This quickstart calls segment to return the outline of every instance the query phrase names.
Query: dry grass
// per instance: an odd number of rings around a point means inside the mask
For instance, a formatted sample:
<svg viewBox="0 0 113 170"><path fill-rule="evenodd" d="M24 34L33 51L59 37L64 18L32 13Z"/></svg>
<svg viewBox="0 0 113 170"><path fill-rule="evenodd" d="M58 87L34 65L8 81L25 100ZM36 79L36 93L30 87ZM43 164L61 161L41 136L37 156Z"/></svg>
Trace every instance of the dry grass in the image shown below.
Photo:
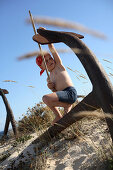
<svg viewBox="0 0 113 170"><path fill-rule="evenodd" d="M113 69L109 67L106 67L109 69L113 71Z"/></svg>
<svg viewBox="0 0 113 170"><path fill-rule="evenodd" d="M12 82L17 83L17 81L11 80L3 80L3 82Z"/></svg>
<svg viewBox="0 0 113 170"><path fill-rule="evenodd" d="M69 67L67 67L67 68L76 74L76 78L80 80L80 78L86 79L87 81L87 77L81 73L77 70L73 70Z"/></svg>
<svg viewBox="0 0 113 170"><path fill-rule="evenodd" d="M46 169L47 165L47 161L49 157L53 157L53 152L55 157L58 157L63 150L67 150L72 147L73 143L75 145L81 142L81 146L85 143L91 148L93 152L95 152L96 156L101 163L104 160L108 159L108 155L106 152L108 148L108 145L106 145L106 141L108 141L109 143L110 138L107 132L106 131L107 126L104 124L106 124L105 119L105 114L101 111L103 110L98 110L94 112L82 112L75 115L80 117L80 115L85 118L83 118L67 128L56 137L50 141L49 145L37 151L36 152L36 159L33 159L26 163L21 163L18 168L25 169L25 168L42 170ZM27 140L28 140L29 135L27 134L31 134L33 132L38 132L41 136L44 132L50 125L53 118L53 114L49 109L49 108L44 105L45 104L41 102L35 106L31 109L29 108L25 116L24 114L23 117L18 123L18 129L20 133L20 135L17 142L22 143ZM95 140L96 138L101 139L101 134L103 139L102 141L97 140L96 142ZM84 151L87 153L92 151L87 150L87 147ZM112 156L112 149L109 151ZM111 119L111 115L107 114L106 116L109 116ZM63 115L63 110L61 110L61 111ZM41 141L43 142L43 138ZM74 103L73 108L75 104ZM27 135L27 137L24 136Z"/></svg>
<svg viewBox="0 0 113 170"><path fill-rule="evenodd" d="M96 110L98 111L90 112L83 112L76 114L76 118L78 116L85 117L67 128L56 137L50 141L49 146L44 149L43 148L39 151L35 154L37 154L36 159L31 161L29 165L30 168L33 169L37 169L41 170L45 169L47 165L47 161L48 157L51 157L51 149L56 151L56 147L58 151L58 153L61 148L62 147L66 147L67 149L67 142L69 145L68 141L70 141L70 142L76 139L77 139L86 143L90 146L95 153L100 161L101 162L105 160L109 157L107 153L106 152L108 148L107 147L106 142L104 143L105 140L109 140L108 139L107 133L105 134L104 139L101 144L96 145L94 135L92 135L94 131L98 130L96 131L100 133L96 135L98 139L99 135L104 135L104 130L106 131L106 130L101 128L104 127L103 124L105 125L105 117L113 118L113 116L110 114L105 115L102 111L103 110ZM38 122L38 127L36 124L35 129L36 130L40 131L40 135L44 132L44 128L45 130L50 124L51 120L49 117L49 125L46 118L46 122L38 117L37 117L39 121ZM50 114L51 114L50 110L48 110L45 106L44 108L42 103L41 108L42 110L39 109L38 112L38 116L42 114L43 113L43 109L47 111L49 115ZM60 147L58 149L56 143L56 142L62 140L64 141L64 145ZM26 121L26 117L24 117L25 121L25 126L24 129L26 133L26 125L28 128L28 121ZM35 125L36 118L34 119L33 120L31 115L29 118L32 123L33 121ZM29 110L32 116L35 111L36 109L32 108L34 109ZM113 155L112 150L112 145L110 151L110 156ZM22 127L21 125L20 123L20 127ZM41 126L43 123L43 127ZM44 140L42 139L41 139L42 141ZM86 152L88 152L87 149ZM30 122L29 125L30 127Z"/></svg>
<svg viewBox="0 0 113 170"><path fill-rule="evenodd" d="M35 25L36 24L41 24L53 26L63 28L78 30L78 31L89 34L96 37L96 38L100 38L104 40L108 39L107 38L107 36L100 32L96 31L92 29L90 29L80 24L67 21L63 20L64 19L59 19L46 17L42 18L44 17L33 17ZM27 23L31 23L31 20L29 19L26 20Z"/></svg>
<svg viewBox="0 0 113 170"><path fill-rule="evenodd" d="M30 52L21 56L18 57L17 60L20 61L24 59L30 59L30 58L38 56L40 53L40 51L32 51L34 52ZM55 50L59 53L74 53L72 52L74 51L76 54L85 53L83 51L77 48L73 48L73 51L72 51L71 49L67 49L59 48ZM44 51L46 50L41 51L44 52L49 52L49 50Z"/></svg>
<svg viewBox="0 0 113 170"><path fill-rule="evenodd" d="M113 63L112 62L105 59L102 60L109 63Z"/></svg>
<svg viewBox="0 0 113 170"><path fill-rule="evenodd" d="M40 51L33 51L35 52L30 52L19 57L18 58L19 61L24 59L28 59L32 57L37 56L40 54Z"/></svg>
<svg viewBox="0 0 113 170"><path fill-rule="evenodd" d="M61 133L57 136L57 138L52 139L49 145L40 151L41 152L37 154L37 158L35 164L33 163L35 166L35 168L41 170L43 163L43 165L46 170L47 165L47 161L49 157L52 158L53 156L54 160L63 150L69 150L69 148L71 148L73 144L72 143L75 145L79 143L87 144L91 150L88 150L87 148L83 151L87 154L92 151L93 152L96 154L96 159L100 160L99 161L99 163L101 163L111 157L113 154L112 145L110 149L111 150L107 149L110 147L106 144L107 140L109 144L110 137L108 133L106 132L107 126L104 124L106 124L105 119L101 120L100 119L100 118L93 117L93 113L89 118L87 117L85 117L81 120L75 123L67 128ZM99 112L95 113L95 116L99 114L97 113ZM87 113L85 116L90 114L91 113ZM97 141L94 139L98 138L98 140ZM103 138L103 140L101 140L99 139ZM101 136L102 134L102 138Z"/></svg>
<svg viewBox="0 0 113 170"><path fill-rule="evenodd" d="M43 102L40 102L40 103L33 107L32 109L28 108L26 115L23 115L23 117L18 123L18 131L23 133L24 131L24 133L35 132L41 130L43 126L43 129L48 128L46 127L50 126L50 122L51 122L53 118L53 114L51 110L46 106L45 105Z"/></svg>

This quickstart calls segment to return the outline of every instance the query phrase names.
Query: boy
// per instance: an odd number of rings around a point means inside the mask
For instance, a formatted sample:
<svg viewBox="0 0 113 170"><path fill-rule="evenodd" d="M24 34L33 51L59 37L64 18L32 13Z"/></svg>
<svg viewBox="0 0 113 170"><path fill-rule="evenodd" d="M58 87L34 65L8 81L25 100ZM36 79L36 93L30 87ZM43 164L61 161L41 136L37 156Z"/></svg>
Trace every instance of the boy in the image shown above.
<svg viewBox="0 0 113 170"><path fill-rule="evenodd" d="M42 99L45 104L53 111L55 115L55 119L53 120L52 125L59 120L62 116L58 108L56 107L63 107L64 109L64 114L68 113L71 109L72 108L72 104L76 101L77 97L77 94L72 82L64 66L63 65L59 55L58 54L53 44L48 44L48 46L53 56L53 59L49 53L47 53L44 55L48 70L50 73L50 79L51 80L47 79L47 85L50 90L52 90L53 93L44 95ZM41 56L39 56L36 58L36 62L41 69L42 69L41 74L45 69L43 61L40 62Z"/></svg>

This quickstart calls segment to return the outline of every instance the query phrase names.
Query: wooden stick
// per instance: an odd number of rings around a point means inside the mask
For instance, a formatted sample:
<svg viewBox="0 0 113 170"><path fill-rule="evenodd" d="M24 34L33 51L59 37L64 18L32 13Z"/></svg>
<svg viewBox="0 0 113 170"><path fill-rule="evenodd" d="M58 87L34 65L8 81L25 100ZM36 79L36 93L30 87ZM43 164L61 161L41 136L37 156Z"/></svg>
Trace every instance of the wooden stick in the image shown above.
<svg viewBox="0 0 113 170"><path fill-rule="evenodd" d="M39 48L42 55L43 62L44 62L45 69L48 77L50 80L50 74L49 76L48 70L44 56L43 52L42 51L41 45L38 43ZM31 13L29 9L29 13L32 24L34 30L35 36L37 33L36 32L36 28L35 27L33 18Z"/></svg>

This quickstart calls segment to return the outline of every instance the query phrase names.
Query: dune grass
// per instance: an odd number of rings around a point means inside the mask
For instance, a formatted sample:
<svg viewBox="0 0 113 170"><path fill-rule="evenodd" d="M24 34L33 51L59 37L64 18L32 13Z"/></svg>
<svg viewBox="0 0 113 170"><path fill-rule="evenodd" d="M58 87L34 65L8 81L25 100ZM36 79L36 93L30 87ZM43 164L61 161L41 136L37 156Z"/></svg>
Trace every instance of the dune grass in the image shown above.
<svg viewBox="0 0 113 170"><path fill-rule="evenodd" d="M102 111L103 110L98 110L94 113L95 117L94 118L92 113L90 116L90 113L84 113L85 117L79 121L75 123L67 128L53 139L51 140L49 144L45 149L43 148L39 151L35 154L37 154L36 159L31 161L28 166L32 169L36 169L43 170L47 165L47 160L49 156L51 156L50 148L51 149L55 150L55 142L61 140L66 141L63 147L67 146L67 143L77 139L81 141L85 142L90 146L97 156L101 163L106 160L108 161L109 165L109 167L112 167L112 156L113 154L112 145L108 155L106 152L108 148L107 148L106 142L105 144L103 139L101 144L95 144L94 138L90 136L94 129L97 128L99 129L99 134L97 134L97 138L102 132L104 136L104 130L106 129L100 129L103 127L99 126L106 123L104 117L105 116L100 116L100 118L99 119L99 115L103 114ZM19 121L18 128L19 132L23 134L23 132L28 133L35 132L39 132L40 130L40 135L51 125L51 121L54 119L53 114L49 108L44 105L44 103L40 103L31 109L29 108L26 115L24 115L23 119ZM110 138L108 139L108 135L107 137L105 133L104 139L108 140L110 140ZM63 110L61 110L61 111L63 115ZM76 105L76 103L72 106ZM97 124L96 122L97 120Z"/></svg>
<svg viewBox="0 0 113 170"><path fill-rule="evenodd" d="M112 167L113 163L113 158L112 160L113 152L112 145L110 151L109 149L109 154L107 153L108 145L106 145L106 140L109 143L110 138L104 126L106 123L104 118L105 117L101 115L99 119L99 113L102 114L102 110L98 110L94 112L95 117L94 118L93 113L82 113L80 114L84 114L85 117L70 126L63 131L49 142L48 146L46 146L40 150L36 150L36 159L31 159L29 162L25 163L24 162L20 164L18 168L22 169L26 169L26 168L43 170L46 169L47 165L47 161L49 157L53 157L53 152L57 158L60 148L61 150L63 146L67 151L71 146L73 141L75 142L75 145L80 142L87 143L88 146L94 151L101 163L106 160L107 160L110 168ZM46 129L51 126L51 123L54 118L54 116L51 110L42 102L38 103L40 104L36 104L33 108L28 108L27 112L23 117L17 124L18 130L18 138L14 141L13 146L14 147L15 147L19 144L23 144L28 140L31 138L31 134L35 132L39 134L39 135L43 134ZM99 143L94 142L96 137L98 141L99 136L101 136L101 134L104 139ZM10 154L9 152L9 155L4 155L2 160L5 160ZM62 145L56 146L59 141ZM63 114L63 109L61 109L61 113ZM73 106L74 107L77 103L74 103ZM87 148L84 152L88 152ZM104 127L103 129L101 128Z"/></svg>

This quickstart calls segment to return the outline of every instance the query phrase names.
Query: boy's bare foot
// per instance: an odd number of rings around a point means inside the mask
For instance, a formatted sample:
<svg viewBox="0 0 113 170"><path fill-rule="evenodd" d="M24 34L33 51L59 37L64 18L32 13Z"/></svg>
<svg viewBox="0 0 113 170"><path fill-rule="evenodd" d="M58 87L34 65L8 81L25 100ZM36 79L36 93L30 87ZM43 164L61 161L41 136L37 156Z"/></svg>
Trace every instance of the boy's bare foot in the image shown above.
<svg viewBox="0 0 113 170"><path fill-rule="evenodd" d="M63 117L61 116L55 116L57 117L53 120L52 125L53 125L59 120Z"/></svg>
<svg viewBox="0 0 113 170"><path fill-rule="evenodd" d="M72 108L72 104L68 104L65 108L64 106L64 115L68 113Z"/></svg>

